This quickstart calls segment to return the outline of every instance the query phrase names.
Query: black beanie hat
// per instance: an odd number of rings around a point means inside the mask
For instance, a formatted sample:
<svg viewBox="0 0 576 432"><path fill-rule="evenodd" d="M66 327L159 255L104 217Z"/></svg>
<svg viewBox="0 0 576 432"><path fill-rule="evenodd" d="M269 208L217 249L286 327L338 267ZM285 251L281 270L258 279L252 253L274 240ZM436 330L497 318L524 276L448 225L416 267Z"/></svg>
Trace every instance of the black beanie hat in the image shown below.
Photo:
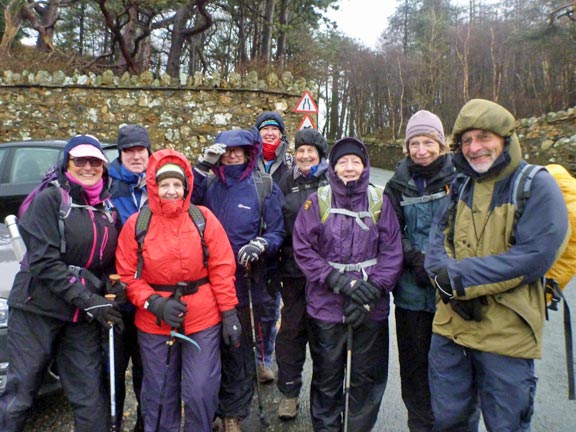
<svg viewBox="0 0 576 432"><path fill-rule="evenodd" d="M326 157L328 150L328 145L326 140L322 134L318 130L311 128L305 128L297 131L295 138L295 147L297 150L300 146L305 145L314 146L317 150L320 158Z"/></svg>
<svg viewBox="0 0 576 432"><path fill-rule="evenodd" d="M145 128L139 125L125 125L119 129L117 140L117 144L118 152L120 157L123 150L134 147L145 147L150 155L152 152L150 140L148 132Z"/></svg>
<svg viewBox="0 0 576 432"><path fill-rule="evenodd" d="M357 156L361 159L364 166L368 165L367 164L367 155L365 152L364 146L361 141L351 137L346 137L336 142L333 147L329 158L331 167L334 168L338 160L343 156L351 154Z"/></svg>

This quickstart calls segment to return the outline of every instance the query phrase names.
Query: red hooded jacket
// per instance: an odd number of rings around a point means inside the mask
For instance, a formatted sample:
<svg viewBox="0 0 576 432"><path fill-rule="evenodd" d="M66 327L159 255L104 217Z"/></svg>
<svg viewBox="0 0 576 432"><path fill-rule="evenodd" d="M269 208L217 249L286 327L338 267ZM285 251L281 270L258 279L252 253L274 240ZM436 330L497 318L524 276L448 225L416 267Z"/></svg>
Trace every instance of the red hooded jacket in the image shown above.
<svg viewBox="0 0 576 432"><path fill-rule="evenodd" d="M127 294L129 299L137 308L135 324L142 331L155 334L170 334L170 327L165 323L157 324L156 316L151 312L144 309L144 303L152 295L170 296L168 292L155 291L150 284L167 285L175 285L179 282L198 280L208 275L210 282L200 286L196 293L183 296L182 300L188 306L184 326L186 334L194 333L210 327L221 321L221 312L233 309L238 302L234 285L236 265L235 257L225 232L217 218L206 207L199 207L206 220L204 236L209 251L208 270L203 266L203 256L199 233L188 213L193 187L193 176L189 162L182 154L173 150L161 150L151 155L147 171L147 187L152 215L148 231L143 244L143 267L141 279L134 279L138 257L137 251L138 246L135 236L135 229L137 214L131 216L122 229L116 253L117 269L123 282L127 284ZM156 170L167 163L174 163L183 168L187 179L186 193L183 200L169 202L160 200L156 180Z"/></svg>

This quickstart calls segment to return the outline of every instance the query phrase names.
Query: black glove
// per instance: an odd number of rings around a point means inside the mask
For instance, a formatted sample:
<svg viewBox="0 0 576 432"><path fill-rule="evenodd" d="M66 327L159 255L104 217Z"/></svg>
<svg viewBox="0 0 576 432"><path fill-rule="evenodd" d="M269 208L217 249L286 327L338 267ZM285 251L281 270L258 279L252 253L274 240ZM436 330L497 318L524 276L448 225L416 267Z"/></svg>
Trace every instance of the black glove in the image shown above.
<svg viewBox="0 0 576 432"><path fill-rule="evenodd" d="M470 321L472 320L478 322L482 320L481 310L482 302L482 298L476 298L469 300L459 300L451 299L450 304L453 310L461 317L465 320Z"/></svg>
<svg viewBox="0 0 576 432"><path fill-rule="evenodd" d="M237 315L236 309L232 309L222 313L223 339L224 342L227 346L238 347L240 346L240 339L242 331L242 327L239 319Z"/></svg>
<svg viewBox="0 0 576 432"><path fill-rule="evenodd" d="M158 324L159 326L162 320L172 328L178 328L182 325L187 309L186 304L173 298L172 296L168 297L162 297L158 295L152 295L148 300L149 303L148 310L156 315Z"/></svg>
<svg viewBox="0 0 576 432"><path fill-rule="evenodd" d="M446 304L454 297L453 292L447 270L446 268L442 268L435 274L434 279L435 284L438 292L441 297L443 302Z"/></svg>
<svg viewBox="0 0 576 432"><path fill-rule="evenodd" d="M238 251L237 258L239 264L245 267L249 264L258 261L267 248L268 244L264 238L260 237L256 237Z"/></svg>
<svg viewBox="0 0 576 432"><path fill-rule="evenodd" d="M412 265L414 272L415 277L417 284L420 288L426 288L430 287L430 280L428 275L424 267L425 254L419 252L418 254L412 262Z"/></svg>
<svg viewBox="0 0 576 432"><path fill-rule="evenodd" d="M114 302L108 300L101 296L92 293L88 301L88 305L84 310L91 319L96 319L100 324L106 328L110 328L114 324L120 333L124 331L124 325L121 313L114 306Z"/></svg>
<svg viewBox="0 0 576 432"><path fill-rule="evenodd" d="M349 301L343 308L344 318L344 322L351 325L355 329L359 327L368 320L369 316L369 311L367 307L360 305L353 301Z"/></svg>
<svg viewBox="0 0 576 432"><path fill-rule="evenodd" d="M123 305L127 303L126 284L120 281L115 279L109 278L106 282L106 294L110 294L115 296L114 301L119 306Z"/></svg>
<svg viewBox="0 0 576 432"><path fill-rule="evenodd" d="M369 283L352 276L342 273L335 269L331 271L326 280L327 283L334 293L342 293L346 295L356 303L362 306L367 304L372 306L376 304L380 298L381 295L380 290Z"/></svg>

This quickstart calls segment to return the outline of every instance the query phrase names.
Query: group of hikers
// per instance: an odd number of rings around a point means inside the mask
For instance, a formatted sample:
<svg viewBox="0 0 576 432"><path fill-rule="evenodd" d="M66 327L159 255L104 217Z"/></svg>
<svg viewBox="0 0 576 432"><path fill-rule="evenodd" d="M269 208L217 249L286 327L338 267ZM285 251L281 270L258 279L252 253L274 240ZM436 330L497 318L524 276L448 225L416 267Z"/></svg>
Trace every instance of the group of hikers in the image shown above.
<svg viewBox="0 0 576 432"><path fill-rule="evenodd" d="M417 111L407 122L404 154L384 191L370 184L370 162L366 146L356 137L344 137L329 147L319 130L301 129L294 136L294 155L290 155L282 115L264 111L252 128L221 131L192 166L183 154L167 149L153 152L147 130L139 125L121 126L118 135L118 158L108 165L99 141L89 134L74 137L66 144L56 186L40 191L18 222L28 252L9 297L7 386L0 398L0 430L21 432L47 366L54 359L65 392L73 408L76 432L121 430L126 370L131 360L133 385L138 404L136 431L192 431L211 431L217 420L225 432L240 431L259 384L276 381L281 395L277 416L285 420L297 418L307 346L312 360L310 395L311 427L316 431L371 431L376 423L388 377L390 293L394 297L402 397L408 412L409 431L477 431L481 414L488 431L529 431L536 387L534 360L541 356L546 303L542 280L567 240L569 225L562 194L552 176L545 170L536 172L522 217L514 218L517 204L511 194L516 175L524 164L512 114L494 102L474 98L463 106L455 122L450 150L440 118L426 110ZM62 216L63 187L72 199L67 214ZM111 364L115 367L114 381L106 379ZM278 371L276 377L271 363L275 355ZM120 415L109 416L111 404Z"/></svg>

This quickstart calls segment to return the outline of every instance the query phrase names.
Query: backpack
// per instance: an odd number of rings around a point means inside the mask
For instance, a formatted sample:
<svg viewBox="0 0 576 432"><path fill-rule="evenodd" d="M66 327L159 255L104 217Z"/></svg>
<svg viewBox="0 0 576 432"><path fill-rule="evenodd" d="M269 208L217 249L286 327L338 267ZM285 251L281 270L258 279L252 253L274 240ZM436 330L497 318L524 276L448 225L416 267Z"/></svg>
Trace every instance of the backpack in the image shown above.
<svg viewBox="0 0 576 432"><path fill-rule="evenodd" d="M569 400L576 400L576 395L571 320L570 310L562 291L566 285L576 274L576 181L562 166L553 164L545 167L539 165L523 164L514 174L512 190L512 202L515 207L514 220L514 226L521 217L526 207L531 191L531 183L538 172L544 169L548 170L557 182L562 192L567 207L570 224L571 235L565 249L545 275L543 282L546 296L546 317L548 321L548 310L558 310L558 303L563 302L564 314L563 318L567 367ZM470 179L467 175L459 174L451 185L450 197L451 201L447 217L454 222L456 214L456 207ZM452 223L448 236L450 243L454 238L454 223ZM515 229L513 229L511 243L515 243Z"/></svg>
<svg viewBox="0 0 576 432"><path fill-rule="evenodd" d="M138 244L137 257L137 267L135 275L135 279L141 279L143 264L143 244L148 231L152 215L149 205L145 205L140 209L135 226L135 237ZM206 224L205 217L198 207L191 203L188 212L193 223L198 231L200 236L203 255L203 264L205 268L208 268L208 263L209 253L207 245L205 241L204 235Z"/></svg>
<svg viewBox="0 0 576 432"><path fill-rule="evenodd" d="M383 202L383 190L380 188L370 184L367 189L367 193L369 202L369 211L354 212L349 210L338 208L332 208L331 206L332 200L331 189L330 185L326 185L318 187L318 199L321 222L325 223L330 213L341 214L356 218L357 222L363 230L368 230L368 228L361 219L367 217L371 217L374 223L377 223L381 213Z"/></svg>
<svg viewBox="0 0 576 432"><path fill-rule="evenodd" d="M31 203L39 193L48 187L57 187L61 195L60 205L58 213L58 223L60 238L60 253L63 254L66 252L66 242L64 224L65 219L68 217L72 208L83 208L95 211L102 212L102 210L89 205L77 204L73 202L68 189L59 184L58 177L58 166L54 165L48 169L37 186L29 193L20 206L17 215L19 220L26 212ZM110 200L106 198L105 202L104 211L110 221L115 220L110 211L112 204ZM27 263L26 256L22 263Z"/></svg>

